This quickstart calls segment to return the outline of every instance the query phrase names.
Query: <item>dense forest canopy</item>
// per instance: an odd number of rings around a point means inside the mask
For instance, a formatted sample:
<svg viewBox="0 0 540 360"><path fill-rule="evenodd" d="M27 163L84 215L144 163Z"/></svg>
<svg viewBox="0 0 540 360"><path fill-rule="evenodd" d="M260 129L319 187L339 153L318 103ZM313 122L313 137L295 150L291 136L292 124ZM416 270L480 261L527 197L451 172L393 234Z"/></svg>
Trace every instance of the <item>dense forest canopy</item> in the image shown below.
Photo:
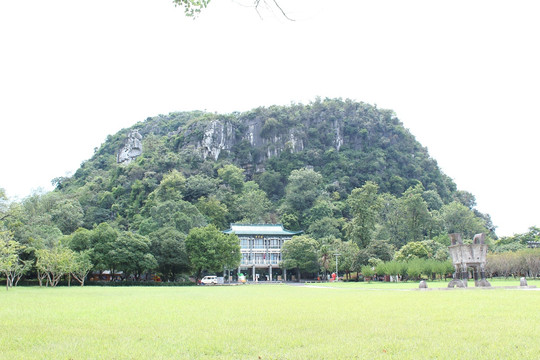
<svg viewBox="0 0 540 360"><path fill-rule="evenodd" d="M407 258L412 250L443 260L447 257L448 233L459 232L467 239L480 232L487 232L489 244L506 247L517 246L509 239L498 240L489 216L476 211L474 195L457 189L454 182L440 170L436 162L392 112L365 103L339 99L318 99L308 104L262 107L241 113L219 114L200 111L179 112L151 117L108 137L89 160L85 161L73 176L53 179L57 189L47 194L36 194L10 206L3 200L0 204L2 229L26 248L22 259L33 259L41 249L53 249L61 245L82 255L98 269L120 269L137 274L149 269L157 269L162 276L172 278L191 269L185 241L192 229L210 226L223 231L232 223L283 223L289 230L302 230L322 248L340 247L355 250L354 261L358 266L367 264L370 259L390 260L394 255Z"/></svg>

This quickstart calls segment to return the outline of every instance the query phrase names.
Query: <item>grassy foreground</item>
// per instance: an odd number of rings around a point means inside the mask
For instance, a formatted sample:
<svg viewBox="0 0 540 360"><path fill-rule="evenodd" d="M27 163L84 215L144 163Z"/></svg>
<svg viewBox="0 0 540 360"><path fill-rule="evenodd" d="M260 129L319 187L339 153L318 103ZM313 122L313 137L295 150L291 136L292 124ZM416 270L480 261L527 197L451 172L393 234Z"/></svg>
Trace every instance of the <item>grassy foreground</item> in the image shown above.
<svg viewBox="0 0 540 360"><path fill-rule="evenodd" d="M8 291L0 290L0 359L322 359L537 359L540 353L538 338L540 330L540 291L510 290L499 289L466 291L397 291L393 289L371 291L356 287L308 287L281 285L246 285L227 287L142 288L137 287L115 288L88 287L54 288L19 287Z"/></svg>

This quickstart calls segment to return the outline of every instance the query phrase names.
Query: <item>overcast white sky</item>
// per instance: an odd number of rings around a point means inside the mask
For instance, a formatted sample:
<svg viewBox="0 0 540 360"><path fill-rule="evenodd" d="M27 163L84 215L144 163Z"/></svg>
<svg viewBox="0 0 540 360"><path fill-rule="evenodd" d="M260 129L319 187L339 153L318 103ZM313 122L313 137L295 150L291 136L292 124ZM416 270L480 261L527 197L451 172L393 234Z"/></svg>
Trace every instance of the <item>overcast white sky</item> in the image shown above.
<svg viewBox="0 0 540 360"><path fill-rule="evenodd" d="M500 236L524 232L531 226L540 224L540 201L538 151L540 83L540 1L445 1L279 0L280 4L295 21L291 22L280 17L276 9L261 9L262 20L249 5L249 0L213 0L197 21L188 18L168 0L24 0L0 0L0 184L11 198L22 198L38 188L50 189L50 179L74 172L108 136L148 117L171 112L197 109L220 112L243 111L262 105L306 103L318 96L350 98L393 110L460 188L475 194L479 211L490 213Z"/></svg>

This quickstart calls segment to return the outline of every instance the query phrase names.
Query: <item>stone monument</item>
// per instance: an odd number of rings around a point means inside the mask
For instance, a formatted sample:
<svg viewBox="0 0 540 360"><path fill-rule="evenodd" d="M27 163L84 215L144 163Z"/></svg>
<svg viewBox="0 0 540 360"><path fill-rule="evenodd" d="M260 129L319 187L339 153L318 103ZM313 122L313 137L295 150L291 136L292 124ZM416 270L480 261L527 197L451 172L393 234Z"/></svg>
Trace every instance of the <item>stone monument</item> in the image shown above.
<svg viewBox="0 0 540 360"><path fill-rule="evenodd" d="M459 233L450 234L451 242L451 246L449 246L449 250L455 270L452 281L448 285L448 287L467 287L467 282L469 278L469 269L472 269L476 287L490 287L491 285L487 280L485 276L485 269L487 254L487 244L485 244L485 234L481 233L474 236L472 244L464 244Z"/></svg>

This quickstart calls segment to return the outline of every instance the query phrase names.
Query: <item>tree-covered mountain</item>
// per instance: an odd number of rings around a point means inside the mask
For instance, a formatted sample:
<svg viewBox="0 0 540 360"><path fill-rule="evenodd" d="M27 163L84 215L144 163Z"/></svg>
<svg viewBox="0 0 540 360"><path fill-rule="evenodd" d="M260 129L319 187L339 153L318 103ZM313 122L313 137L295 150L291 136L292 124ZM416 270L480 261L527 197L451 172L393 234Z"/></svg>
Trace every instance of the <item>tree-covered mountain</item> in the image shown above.
<svg viewBox="0 0 540 360"><path fill-rule="evenodd" d="M288 177L293 170L309 167L321 174L327 190L338 193L343 197L369 180L378 184L381 191L398 196L411 186L421 183L426 190L433 190L445 204L452 200L456 187L452 180L440 171L435 160L430 157L427 151L402 124L392 111L379 109L374 106L359 102L325 99L305 105L298 104L260 108L247 112L222 115L197 111L177 113L149 118L108 138L91 159L83 163L80 169L70 179L58 179L58 189L69 192L92 184L99 187L103 200L94 199L92 205L101 210L109 210L113 202L139 196L144 198L158 186L164 174L176 169L187 178L198 175L200 179L217 179L217 168L229 163L243 168L247 179L256 181L272 200L279 201L283 196ZM138 137L142 147L142 154L120 163L118 158L129 139Z"/></svg>
<svg viewBox="0 0 540 360"><path fill-rule="evenodd" d="M335 248L337 240L350 244L354 266L365 265L371 258L390 259L401 248L405 259L410 249L442 259L448 254L441 246L449 244L448 233L459 232L467 239L480 231L496 238L489 215L476 212L474 195L456 189L454 182L439 169L436 162L391 111L364 103L338 99L319 99L311 103L258 108L244 113L218 114L199 111L173 113L149 118L108 137L91 158L83 163L73 176L55 179L56 189L50 193L33 195L8 209L11 216L3 218L2 227L10 231L15 240L31 249L54 248L61 242L75 252L88 252L89 261L98 269L121 269L126 273L139 273L145 269L155 269L168 279L188 270L188 259L184 241L191 229L211 224L222 230L234 222L255 223L282 223L291 230L302 230L326 249ZM415 246L403 247L413 241Z"/></svg>

